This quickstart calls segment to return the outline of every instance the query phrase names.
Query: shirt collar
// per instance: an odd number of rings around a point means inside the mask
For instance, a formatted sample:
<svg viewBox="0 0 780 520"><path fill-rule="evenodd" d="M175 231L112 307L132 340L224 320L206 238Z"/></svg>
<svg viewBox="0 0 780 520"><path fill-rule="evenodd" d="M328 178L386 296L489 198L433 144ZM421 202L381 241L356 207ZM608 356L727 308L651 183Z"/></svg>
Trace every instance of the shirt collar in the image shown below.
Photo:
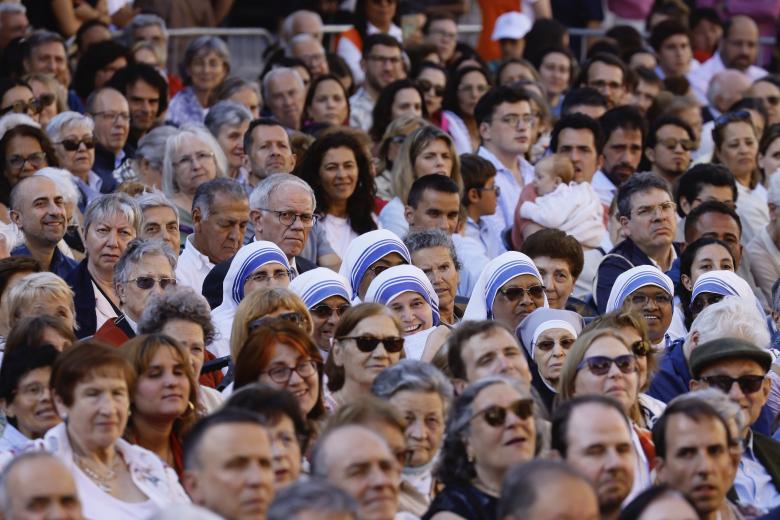
<svg viewBox="0 0 780 520"><path fill-rule="evenodd" d="M203 265L214 268L214 265L207 256L201 253L194 244L193 240L194 236L194 233L187 236L185 246L185 250L189 249L192 253L195 259Z"/></svg>

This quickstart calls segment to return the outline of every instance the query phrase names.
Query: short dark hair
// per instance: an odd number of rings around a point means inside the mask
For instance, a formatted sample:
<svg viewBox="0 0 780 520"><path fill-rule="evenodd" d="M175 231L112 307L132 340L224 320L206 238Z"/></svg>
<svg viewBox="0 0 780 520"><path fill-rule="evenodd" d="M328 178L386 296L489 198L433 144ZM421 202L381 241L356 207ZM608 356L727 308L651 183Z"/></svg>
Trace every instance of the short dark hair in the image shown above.
<svg viewBox="0 0 780 520"><path fill-rule="evenodd" d="M675 194L675 198L678 208L678 213L681 217L685 216L680 207L683 198L690 203L694 201L699 195L705 186L726 186L731 188L735 202L738 196L738 191L735 178L731 171L722 164L704 163L694 166L680 176L678 182Z"/></svg>
<svg viewBox="0 0 780 520"><path fill-rule="evenodd" d="M461 202L463 206L469 206L468 195L469 190L483 188L490 178L495 177L497 173L495 167L491 162L476 154L464 154L460 156L461 166L461 175L463 179L464 187Z"/></svg>
<svg viewBox="0 0 780 520"><path fill-rule="evenodd" d="M690 40L690 31L682 22L676 19L670 18L660 22L653 27L649 40L650 44L657 53L665 41L670 37L681 34L686 36Z"/></svg>
<svg viewBox="0 0 780 520"><path fill-rule="evenodd" d="M645 119L641 114L636 107L628 105L614 107L610 109L603 114L599 120L604 137L604 142L608 141L612 134L618 129L629 130L639 130L641 134L643 143L647 136L647 124Z"/></svg>
<svg viewBox="0 0 780 520"><path fill-rule="evenodd" d="M705 20L718 26L723 27L723 22L715 9L706 7L694 9L690 14L689 21L689 27L694 30L698 24Z"/></svg>
<svg viewBox="0 0 780 520"><path fill-rule="evenodd" d="M490 122L498 106L503 103L515 103L524 101L530 103L530 97L521 89L513 88L509 86L500 86L489 89L479 100L474 109L474 115L477 125L486 122Z"/></svg>
<svg viewBox="0 0 780 520"><path fill-rule="evenodd" d="M438 192L459 194L458 187L452 179L443 175L435 174L430 175L425 175L415 180L410 189L407 201L407 205L416 208L421 200L425 191L430 190Z"/></svg>
<svg viewBox="0 0 780 520"><path fill-rule="evenodd" d="M663 82L654 70L644 67L640 66L634 68L633 71L637 78L637 87L639 80L643 81L647 83L661 87L663 86Z"/></svg>
<svg viewBox="0 0 780 520"><path fill-rule="evenodd" d="M591 87L584 86L570 90L565 96L561 108L561 115L564 116L568 115L573 107L578 106L583 106L602 107L605 109L609 106L605 97L595 89Z"/></svg>
<svg viewBox="0 0 780 520"><path fill-rule="evenodd" d="M192 207L193 213L196 208L200 211L208 213L213 205L218 194L224 194L235 199L244 199L249 201L245 191L241 185L233 179L225 178L216 178L202 184L197 188L193 198Z"/></svg>
<svg viewBox="0 0 780 520"><path fill-rule="evenodd" d="M696 226L703 215L710 213L717 213L729 216L737 223L741 235L742 229L741 219L734 209L719 201L711 200L713 201L706 201L694 208L687 216L685 222L684 234L687 242L687 237L692 234Z"/></svg>
<svg viewBox="0 0 780 520"><path fill-rule="evenodd" d="M577 407L592 404L600 405L607 408L611 408L617 411L624 419L626 423L626 427L631 430L629 420L626 416L620 404L616 401L603 395L593 394L589 394L575 397L560 404L554 411L551 424L551 429L550 448L556 451L565 459L567 455L568 447L568 440L567 436L571 415Z"/></svg>
<svg viewBox="0 0 780 520"><path fill-rule="evenodd" d="M524 240L521 251L532 259L537 257L546 256L555 259L561 259L567 262L570 271L575 280L581 274L584 266L584 258L583 249L580 243L573 237L558 229L550 228L546 228L533 233Z"/></svg>
<svg viewBox="0 0 780 520"><path fill-rule="evenodd" d="M689 139L693 140L695 139L695 135L690 125L677 116L669 115L662 116L654 120L647 135L645 147L650 148L654 148L657 144L657 134L660 129L665 126L675 126L685 130Z"/></svg>
<svg viewBox="0 0 780 520"><path fill-rule="evenodd" d="M29 344L23 347L16 348L4 356L0 370L0 397L7 405L13 402L19 384L24 377L32 371L39 368L52 367L59 354L58 350L50 344Z"/></svg>
<svg viewBox="0 0 780 520"><path fill-rule="evenodd" d="M578 113L564 115L555 125L551 133L550 150L555 153L558 153L558 141L560 133L565 129L583 130L581 129L589 130L593 135L593 139L597 154L601 154L604 143L604 136L599 122L592 118L584 114Z"/></svg>
<svg viewBox="0 0 780 520"><path fill-rule="evenodd" d="M364 38L362 56L364 60L369 56L374 46L379 45L396 48L403 53L403 49L400 42L394 37L384 33L375 33Z"/></svg>
<svg viewBox="0 0 780 520"><path fill-rule="evenodd" d="M210 415L205 416L196 422L186 435L183 442L184 468L188 470L199 468L201 464L198 454L202 440L209 430L220 425L245 424L255 424L263 429L263 423L261 417L257 414L241 408L229 407L225 407Z"/></svg>
<svg viewBox="0 0 780 520"><path fill-rule="evenodd" d="M50 43L58 43L62 45L67 55L67 47L64 38L58 33L42 29L40 29L33 32L23 39L22 48L22 56L23 60L27 60L31 58L33 50L39 46Z"/></svg>
<svg viewBox="0 0 780 520"><path fill-rule="evenodd" d="M622 73L622 84L625 86L628 74L628 69L625 63L616 55L605 52L599 52L592 55L583 65L580 73L575 84L579 86L586 86L588 81L589 69L596 63L600 63L619 68Z"/></svg>
<svg viewBox="0 0 780 520"><path fill-rule="evenodd" d="M504 330L515 336L511 330L500 322L492 320L468 320L460 323L457 327L453 329L449 337L446 342L447 355L449 368L452 374L453 378L465 380L467 376L464 362L461 355L464 344L475 336L483 334L488 334L495 330Z"/></svg>
<svg viewBox="0 0 780 520"><path fill-rule="evenodd" d="M742 110L751 110L756 112L761 115L765 124L764 127L768 122L769 115L763 101L754 97L742 97L731 105L728 110L730 112L736 112ZM757 135L759 141L762 137L762 135ZM766 131L766 128L763 129Z"/></svg>
<svg viewBox="0 0 780 520"><path fill-rule="evenodd" d="M539 499L545 499L544 485L552 480L573 479L578 480L593 488L591 481L583 474L569 465L561 461L541 459L534 459L527 462L516 465L508 472L503 481L498 508L497 518L504 519L510 517L517 519L528 518L529 513Z"/></svg>
<svg viewBox="0 0 780 520"><path fill-rule="evenodd" d="M630 176L618 189L617 196L617 206L619 216L630 218L632 209L631 204L631 198L634 194L648 191L653 189L657 189L668 193L671 200L672 196L668 183L663 178L652 172L640 172Z"/></svg>
<svg viewBox="0 0 780 520"><path fill-rule="evenodd" d="M280 127L287 132L283 124L274 118L266 117L260 117L262 118L255 119L251 121L249 126L243 137L243 144L245 152L249 154L253 145L253 130L260 126L276 126ZM288 138L289 140L289 133Z"/></svg>
<svg viewBox="0 0 780 520"><path fill-rule="evenodd" d="M446 13L434 13L426 16L426 20L422 28L423 34L427 35L429 32L431 26L434 22L444 20L448 20L453 22L457 22L455 18L452 14Z"/></svg>
<svg viewBox="0 0 780 520"><path fill-rule="evenodd" d="M157 116L163 113L168 107L168 86L166 81L156 69L148 64L140 63L131 63L116 72L109 81L106 86L115 88L127 96L128 88L134 85L139 81L143 81L153 87L159 93L159 103Z"/></svg>
<svg viewBox="0 0 780 520"><path fill-rule="evenodd" d="M652 439L655 446L656 454L659 458L666 458L666 435L668 426L669 418L674 415L683 415L697 423L703 419L713 419L722 424L726 434L727 446L733 446L736 441L732 437L729 427L725 419L708 403L702 399L686 397L685 399L673 399L667 406L663 413L654 425L652 429Z"/></svg>

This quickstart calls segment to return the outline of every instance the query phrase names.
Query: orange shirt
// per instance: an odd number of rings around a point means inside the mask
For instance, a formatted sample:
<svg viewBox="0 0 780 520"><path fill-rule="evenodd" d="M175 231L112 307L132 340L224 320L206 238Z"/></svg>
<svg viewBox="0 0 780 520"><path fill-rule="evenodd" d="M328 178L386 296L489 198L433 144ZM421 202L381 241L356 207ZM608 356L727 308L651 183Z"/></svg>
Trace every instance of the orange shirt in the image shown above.
<svg viewBox="0 0 780 520"><path fill-rule="evenodd" d="M482 59L487 62L500 59L501 57L500 48L498 42L491 39L495 23L498 17L505 13L513 11L522 11L521 0L478 0L482 15L482 29L477 46L477 50Z"/></svg>

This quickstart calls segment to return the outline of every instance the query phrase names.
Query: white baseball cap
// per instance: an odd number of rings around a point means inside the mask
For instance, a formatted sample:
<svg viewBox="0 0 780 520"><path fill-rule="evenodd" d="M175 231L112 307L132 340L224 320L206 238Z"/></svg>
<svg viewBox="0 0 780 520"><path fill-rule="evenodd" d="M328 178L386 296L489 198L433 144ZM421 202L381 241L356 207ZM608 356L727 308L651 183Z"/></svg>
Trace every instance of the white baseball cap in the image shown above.
<svg viewBox="0 0 780 520"><path fill-rule="evenodd" d="M498 17L496 21L491 40L496 41L503 39L522 39L530 30L532 26L532 21L526 14L514 11L505 13Z"/></svg>

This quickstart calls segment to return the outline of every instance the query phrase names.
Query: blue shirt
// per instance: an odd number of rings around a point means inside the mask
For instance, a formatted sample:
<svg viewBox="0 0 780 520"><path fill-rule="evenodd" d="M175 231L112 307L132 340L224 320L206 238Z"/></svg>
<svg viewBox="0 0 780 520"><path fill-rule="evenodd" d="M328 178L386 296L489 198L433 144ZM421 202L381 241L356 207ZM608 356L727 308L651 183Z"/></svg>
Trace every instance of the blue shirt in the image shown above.
<svg viewBox="0 0 780 520"><path fill-rule="evenodd" d="M774 484L772 477L757 457L753 449L753 433L749 431L748 436L744 445L744 450L733 485L741 503L752 505L765 511L780 506L780 494Z"/></svg>
<svg viewBox="0 0 780 520"><path fill-rule="evenodd" d="M64 279L79 263L75 260L66 256L55 246L51 262L49 267L49 271ZM21 245L11 250L11 256L32 257L30 250L25 245Z"/></svg>

